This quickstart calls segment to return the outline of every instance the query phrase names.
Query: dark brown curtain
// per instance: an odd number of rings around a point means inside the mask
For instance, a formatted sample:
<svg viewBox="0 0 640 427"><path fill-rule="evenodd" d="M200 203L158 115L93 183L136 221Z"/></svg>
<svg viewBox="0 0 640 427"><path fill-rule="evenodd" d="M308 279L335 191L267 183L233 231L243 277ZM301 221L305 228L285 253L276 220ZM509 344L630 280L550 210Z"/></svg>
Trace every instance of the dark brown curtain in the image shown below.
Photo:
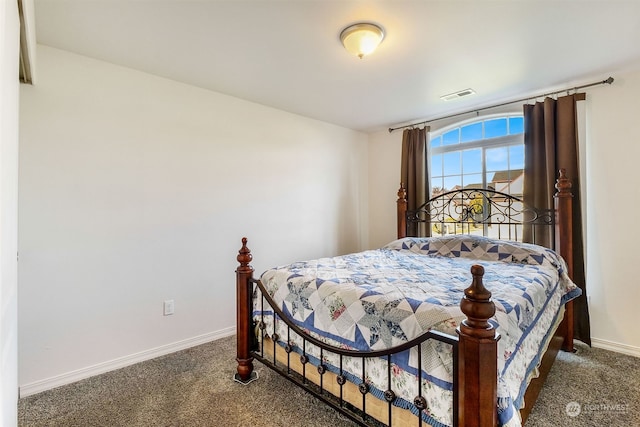
<svg viewBox="0 0 640 427"><path fill-rule="evenodd" d="M420 128L406 129L403 132L401 165L401 183L405 186L407 193L407 208L409 211L414 210L426 201L427 194L429 187L429 175L427 159L427 140L428 128ZM429 236L430 226L412 223L407 225L407 236Z"/></svg>
<svg viewBox="0 0 640 427"><path fill-rule="evenodd" d="M583 295L574 301L574 333L576 338L590 345L590 327L585 278L580 190L576 102L585 99L585 94L575 94L554 99L548 98L533 105L524 105L524 132L525 155L523 199L527 203L538 208L553 208L553 198L558 171L562 168L566 169L567 177L572 181L573 205L573 280L583 291ZM543 233L536 229L534 240L531 230L525 230L524 240L551 247L554 240L553 232Z"/></svg>

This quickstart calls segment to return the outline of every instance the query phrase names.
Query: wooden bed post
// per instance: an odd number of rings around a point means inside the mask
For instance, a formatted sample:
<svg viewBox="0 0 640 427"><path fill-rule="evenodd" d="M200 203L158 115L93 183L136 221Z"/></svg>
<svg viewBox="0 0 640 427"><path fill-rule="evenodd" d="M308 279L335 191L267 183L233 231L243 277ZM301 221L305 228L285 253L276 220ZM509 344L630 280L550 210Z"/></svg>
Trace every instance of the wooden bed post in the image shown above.
<svg viewBox="0 0 640 427"><path fill-rule="evenodd" d="M460 308L467 317L456 330L459 336L458 359L458 376L459 380L458 389L458 425L468 427L494 427L497 423L497 344L500 336L488 321L495 313L495 306L491 299L491 292L486 289L482 282L484 267L474 264L471 268L473 279L471 286L464 291L465 295L461 301Z"/></svg>
<svg viewBox="0 0 640 427"><path fill-rule="evenodd" d="M237 287L236 291L237 321L237 372L234 377L236 381L247 384L258 377L253 370L253 358L250 353L252 346L252 324L251 317L253 280L253 268L250 264L252 258L251 251L246 247L247 237L242 237L242 246L237 256L237 260L240 264L236 271Z"/></svg>
<svg viewBox="0 0 640 427"><path fill-rule="evenodd" d="M573 278L573 213L572 209L573 197L571 190L572 185L570 180L566 177L566 169L560 169L558 178L555 186L557 191L554 196L555 218L555 249L563 258L567 265L569 278ZM573 341L574 334L573 311L573 301L569 301L565 306L565 315L560 327L564 329L564 341L561 350L574 352Z"/></svg>
<svg viewBox="0 0 640 427"><path fill-rule="evenodd" d="M397 193L398 198L397 201L397 238L400 239L406 237L407 228L406 226L407 198L406 188L405 190L404 186L402 182L399 189Z"/></svg>

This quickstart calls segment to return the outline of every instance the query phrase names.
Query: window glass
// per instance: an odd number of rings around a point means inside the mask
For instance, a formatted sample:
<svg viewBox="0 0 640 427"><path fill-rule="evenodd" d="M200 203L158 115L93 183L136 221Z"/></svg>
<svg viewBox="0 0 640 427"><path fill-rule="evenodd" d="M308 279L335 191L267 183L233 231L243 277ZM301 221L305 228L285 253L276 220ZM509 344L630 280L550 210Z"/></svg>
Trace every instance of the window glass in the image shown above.
<svg viewBox="0 0 640 427"><path fill-rule="evenodd" d="M482 179L482 174L480 173L478 174L466 174L462 176L463 182L463 187L465 188L471 186L480 188L482 185L483 180Z"/></svg>
<svg viewBox="0 0 640 427"><path fill-rule="evenodd" d="M491 138L503 136L507 135L507 119L505 118L498 119L488 120L484 122L485 128L485 138Z"/></svg>
<svg viewBox="0 0 640 427"><path fill-rule="evenodd" d="M492 117L463 123L459 126L449 127L431 135L431 169L431 186L441 188L445 191L451 190L454 186L471 185L480 187L495 186L498 182L503 187L511 189L510 182L520 178L524 165L523 120L521 115ZM463 149L461 143L472 148Z"/></svg>
<svg viewBox="0 0 640 427"><path fill-rule="evenodd" d="M442 141L443 145L447 145L458 144L459 142L459 128L457 128L453 130L446 133L442 136Z"/></svg>
<svg viewBox="0 0 640 427"><path fill-rule="evenodd" d="M460 175L462 171L460 158L461 152L456 150L455 152L451 152L443 154L443 159L444 167L443 169L444 175Z"/></svg>
<svg viewBox="0 0 640 427"><path fill-rule="evenodd" d="M438 178L433 178L431 182L432 193L432 197L441 193L444 191L444 178L442 177L436 177Z"/></svg>
<svg viewBox="0 0 640 427"><path fill-rule="evenodd" d="M463 165L462 164L464 173L482 173L482 151L481 147L476 149L466 150L462 151ZM480 179L480 183L482 182Z"/></svg>
<svg viewBox="0 0 640 427"><path fill-rule="evenodd" d="M476 123L464 126L461 128L461 132L460 141L464 143L465 142L473 141L477 140L482 139L482 122L478 122L480 123Z"/></svg>
<svg viewBox="0 0 640 427"><path fill-rule="evenodd" d="M509 168L508 156L509 152L508 147L500 147L496 148L486 149L486 156L485 160L486 164L486 171L497 171L508 170Z"/></svg>
<svg viewBox="0 0 640 427"><path fill-rule="evenodd" d="M521 117L513 117L509 118L509 134L521 134L524 132L524 128L523 117L519 116Z"/></svg>
<svg viewBox="0 0 640 427"><path fill-rule="evenodd" d="M513 146L509 147L509 155L510 169L524 169L524 144L519 146Z"/></svg>
<svg viewBox="0 0 640 427"><path fill-rule="evenodd" d="M438 154L439 155L432 155L431 158L431 173L432 177L441 176L442 176L443 172L442 155Z"/></svg>
<svg viewBox="0 0 640 427"><path fill-rule="evenodd" d="M450 191L454 189L457 189L462 187L462 178L459 174L455 176L450 176L444 177L444 191Z"/></svg>

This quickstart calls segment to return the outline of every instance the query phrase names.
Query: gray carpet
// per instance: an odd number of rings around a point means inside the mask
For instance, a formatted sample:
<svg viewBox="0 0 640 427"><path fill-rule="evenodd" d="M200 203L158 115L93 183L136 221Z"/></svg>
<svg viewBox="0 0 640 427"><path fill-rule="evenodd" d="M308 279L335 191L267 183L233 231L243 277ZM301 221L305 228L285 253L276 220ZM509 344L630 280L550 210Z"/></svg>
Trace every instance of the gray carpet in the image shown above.
<svg viewBox="0 0 640 427"><path fill-rule="evenodd" d="M286 426L325 427L355 425L295 387L278 375L255 363L260 379L247 387L231 381L235 368L235 337L229 337L28 397L19 401L19 426L83 427L100 426L144 427L153 426L250 426L259 427ZM578 344L578 354L560 354L525 427L558 426L640 426L640 359Z"/></svg>
<svg viewBox="0 0 640 427"><path fill-rule="evenodd" d="M591 426L640 427L640 358L625 355L601 349L591 348L576 341L577 352L573 354L560 352L531 413L525 427L570 426Z"/></svg>

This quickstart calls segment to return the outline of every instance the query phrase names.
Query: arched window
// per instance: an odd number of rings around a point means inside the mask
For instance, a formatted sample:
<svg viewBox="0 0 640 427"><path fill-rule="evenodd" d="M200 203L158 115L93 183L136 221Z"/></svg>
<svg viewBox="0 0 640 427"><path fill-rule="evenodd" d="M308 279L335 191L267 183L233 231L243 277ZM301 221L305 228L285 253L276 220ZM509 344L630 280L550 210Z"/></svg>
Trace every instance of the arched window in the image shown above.
<svg viewBox="0 0 640 427"><path fill-rule="evenodd" d="M504 115L499 116L476 118L455 124L432 133L430 145L430 174L431 196L459 188L490 188L522 198L524 161L523 118L522 114Z"/></svg>

